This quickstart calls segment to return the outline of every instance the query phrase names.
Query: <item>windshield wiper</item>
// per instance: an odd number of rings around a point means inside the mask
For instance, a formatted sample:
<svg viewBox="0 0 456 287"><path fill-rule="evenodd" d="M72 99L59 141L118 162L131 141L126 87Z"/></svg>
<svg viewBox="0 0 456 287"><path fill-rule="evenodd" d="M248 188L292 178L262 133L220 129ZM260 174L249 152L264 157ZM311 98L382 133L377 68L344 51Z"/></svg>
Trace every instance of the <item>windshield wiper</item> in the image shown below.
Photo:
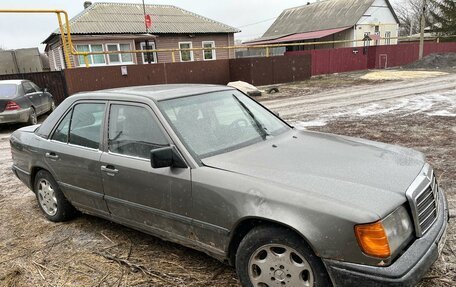
<svg viewBox="0 0 456 287"><path fill-rule="evenodd" d="M240 104L243 109L247 112L254 122L256 126L257 131L258 131L263 139L263 140L266 139L267 136L271 136L270 135L266 130L265 128L258 120L248 107L233 94L234 99Z"/></svg>

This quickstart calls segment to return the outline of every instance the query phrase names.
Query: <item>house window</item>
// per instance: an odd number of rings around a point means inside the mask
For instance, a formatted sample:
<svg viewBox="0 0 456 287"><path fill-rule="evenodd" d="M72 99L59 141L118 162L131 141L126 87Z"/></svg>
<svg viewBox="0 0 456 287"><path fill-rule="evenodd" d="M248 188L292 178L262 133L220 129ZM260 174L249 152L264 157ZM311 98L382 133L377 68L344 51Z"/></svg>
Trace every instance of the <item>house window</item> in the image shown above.
<svg viewBox="0 0 456 287"><path fill-rule="evenodd" d="M192 61L194 61L193 51L191 50L181 50L180 53L180 58L181 62ZM192 49L192 42L179 42L179 49Z"/></svg>
<svg viewBox="0 0 456 287"><path fill-rule="evenodd" d="M203 59L206 60L215 60L216 58L216 50L214 49L207 49L203 50ZM203 41L202 43L202 47L205 48L214 48L215 46L215 42L213 41Z"/></svg>
<svg viewBox="0 0 456 287"><path fill-rule="evenodd" d="M108 54L109 63L112 64L129 64L133 63L133 58L132 54L128 53L120 53L118 54ZM131 48L130 44L106 44L107 50L108 51L127 51L131 50Z"/></svg>
<svg viewBox="0 0 456 287"><path fill-rule="evenodd" d="M76 50L79 52L102 52L103 50L103 45L99 44L88 44L84 45L76 45ZM106 62L104 54L98 54L94 55L88 55L87 57L89 65L104 65L107 63ZM84 56L80 55L78 58L79 66L85 66Z"/></svg>
<svg viewBox="0 0 456 287"><path fill-rule="evenodd" d="M153 53L142 53L142 60L144 64L145 64L149 63L149 59L151 63L157 63L157 55L154 51ZM150 42L149 41L148 46L146 49L146 44L147 43L143 42L141 44L141 50L154 50L156 49L155 42Z"/></svg>
<svg viewBox="0 0 456 287"><path fill-rule="evenodd" d="M391 43L391 38L390 40L391 36L391 32L390 31L386 31L385 34L385 43L386 45L390 45Z"/></svg>

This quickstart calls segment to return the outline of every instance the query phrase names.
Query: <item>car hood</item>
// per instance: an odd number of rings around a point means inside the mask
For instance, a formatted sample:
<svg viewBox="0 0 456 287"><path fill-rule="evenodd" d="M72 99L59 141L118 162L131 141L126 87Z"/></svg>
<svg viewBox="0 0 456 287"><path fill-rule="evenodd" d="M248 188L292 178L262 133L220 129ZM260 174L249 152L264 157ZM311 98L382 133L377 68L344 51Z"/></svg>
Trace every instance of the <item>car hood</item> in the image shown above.
<svg viewBox="0 0 456 287"><path fill-rule="evenodd" d="M411 149L355 138L315 132L294 130L280 136L237 150L203 159L203 164L210 167L221 169L262 179L286 186L298 191L316 193L329 200L337 200L375 213L380 217L384 216L406 200L405 193L407 189L419 173L425 162L424 155Z"/></svg>

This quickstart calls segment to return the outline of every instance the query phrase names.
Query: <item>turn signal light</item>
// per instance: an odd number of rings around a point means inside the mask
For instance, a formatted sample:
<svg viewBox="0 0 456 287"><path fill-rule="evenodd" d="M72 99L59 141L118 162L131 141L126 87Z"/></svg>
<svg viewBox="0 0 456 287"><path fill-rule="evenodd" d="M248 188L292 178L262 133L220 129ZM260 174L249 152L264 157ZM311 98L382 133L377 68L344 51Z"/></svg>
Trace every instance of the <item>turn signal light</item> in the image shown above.
<svg viewBox="0 0 456 287"><path fill-rule="evenodd" d="M5 110L9 111L13 110L17 110L21 109L21 108L17 103L13 101L8 101L10 102L7 102Z"/></svg>
<svg viewBox="0 0 456 287"><path fill-rule="evenodd" d="M357 225L355 227L355 233L359 244L363 252L368 255L381 258L388 258L391 254L388 239L384 228L382 223L379 221L374 223L369 224Z"/></svg>

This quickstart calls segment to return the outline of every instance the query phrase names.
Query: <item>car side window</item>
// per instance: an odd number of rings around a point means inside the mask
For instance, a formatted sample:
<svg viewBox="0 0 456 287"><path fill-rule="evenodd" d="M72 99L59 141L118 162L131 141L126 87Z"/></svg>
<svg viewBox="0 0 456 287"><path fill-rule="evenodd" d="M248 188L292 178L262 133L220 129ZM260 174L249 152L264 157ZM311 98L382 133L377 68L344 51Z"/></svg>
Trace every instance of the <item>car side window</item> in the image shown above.
<svg viewBox="0 0 456 287"><path fill-rule="evenodd" d="M30 82L23 82L23 86L25 94L33 93L37 92L36 91L33 87Z"/></svg>
<svg viewBox="0 0 456 287"><path fill-rule="evenodd" d="M136 106L112 104L109 116L108 137L108 148L110 152L120 154L150 159L150 151L156 148L165 146L169 144L158 123L149 110L144 107Z"/></svg>
<svg viewBox="0 0 456 287"><path fill-rule="evenodd" d="M68 138L70 122L72 111L71 111L67 113L67 114L60 123L54 132L51 138L53 140L54 140L61 142L66 143L68 142Z"/></svg>
<svg viewBox="0 0 456 287"><path fill-rule="evenodd" d="M42 89L32 82L29 82L34 89L35 91L40 92L42 91Z"/></svg>
<svg viewBox="0 0 456 287"><path fill-rule="evenodd" d="M70 125L69 138L69 143L76 145L97 149L99 148L101 133L101 129L104 116L105 107L105 103L82 103L76 105L73 109L72 117Z"/></svg>

